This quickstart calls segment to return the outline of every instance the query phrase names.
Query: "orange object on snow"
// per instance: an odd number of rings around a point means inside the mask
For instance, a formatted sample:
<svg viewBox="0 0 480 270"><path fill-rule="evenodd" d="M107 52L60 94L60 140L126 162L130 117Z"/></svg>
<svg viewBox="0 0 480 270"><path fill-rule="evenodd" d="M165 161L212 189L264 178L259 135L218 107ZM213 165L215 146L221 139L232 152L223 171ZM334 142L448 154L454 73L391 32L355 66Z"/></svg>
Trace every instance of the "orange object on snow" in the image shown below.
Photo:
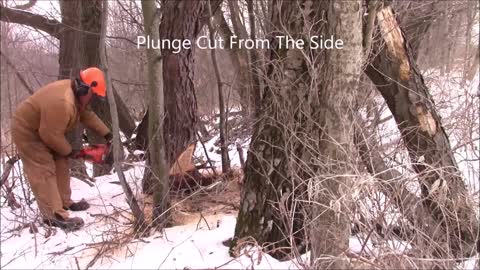
<svg viewBox="0 0 480 270"><path fill-rule="evenodd" d="M85 147L81 149L77 157L79 158L83 158L85 160L95 164L103 164L107 162L109 157L110 151L110 144L95 144L97 145L92 145Z"/></svg>

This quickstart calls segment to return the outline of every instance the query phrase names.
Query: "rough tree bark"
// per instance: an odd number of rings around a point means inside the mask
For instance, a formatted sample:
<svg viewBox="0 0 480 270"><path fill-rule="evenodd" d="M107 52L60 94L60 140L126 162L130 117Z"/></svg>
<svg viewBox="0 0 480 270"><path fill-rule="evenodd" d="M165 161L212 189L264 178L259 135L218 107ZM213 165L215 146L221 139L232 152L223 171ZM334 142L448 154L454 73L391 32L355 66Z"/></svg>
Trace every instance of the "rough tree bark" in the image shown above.
<svg viewBox="0 0 480 270"><path fill-rule="evenodd" d="M82 32L76 30L82 29L82 1L69 1L63 0L59 1L62 20L62 23L65 27L59 37L59 56L58 60L59 64L59 79L69 79L77 76L82 68L86 67L86 58L83 40L82 39ZM66 136L73 149L82 149L84 126L79 124L72 130ZM89 178L84 161L80 159L70 159L71 176L84 179Z"/></svg>
<svg viewBox="0 0 480 270"><path fill-rule="evenodd" d="M181 1L165 1L166 5L161 8L162 16L163 16L160 28L160 33L165 33L169 35L194 40L198 35L201 29L207 22L210 17L208 9L206 9L207 0L195 1L179 0ZM165 50L165 54L169 54L170 61L177 63L168 70L163 70L163 76L174 76L169 79L169 87L164 82L165 118L175 117L177 112L184 111L184 117L188 117L192 109L187 106L192 102L181 98L184 96L194 97L194 88L185 82L193 80L193 67L186 65L180 65L180 63L187 64L192 64L193 59L192 55L194 51L183 52L179 54L173 54L169 51ZM186 147L178 151L177 146L171 145L169 140L176 137L175 133L177 129L182 132L195 135L194 126L174 122L180 122L174 118L169 126L164 125L164 135L166 142L167 164L170 165L174 162L180 153L186 149ZM149 144L147 132L148 120L148 110L137 129L137 136L135 142L136 146L140 149L144 149ZM223 0L209 0L213 13L216 12ZM178 77L180 68L184 71L188 71L181 74L187 76L186 78ZM189 86L189 88L180 87L176 88L172 86L179 86L182 82ZM201 14L190 8L197 8L201 7ZM175 125L179 125L179 128L172 129ZM165 66L165 57L163 57L163 66ZM185 16L196 15L193 17L185 17ZM164 24L172 24L169 26L164 26ZM175 155L171 155L167 153L176 153ZM187 2L198 2L196 3L189 3ZM174 158L169 157L174 156Z"/></svg>
<svg viewBox="0 0 480 270"><path fill-rule="evenodd" d="M318 151L320 159L314 186L313 197L316 203L313 207L311 230L312 252L311 263L314 268L321 269L344 269L350 266L344 252L349 249L350 226L350 220L345 210L348 208L347 202L342 202L341 198L348 197L341 190L347 190L350 185L350 180L348 176L353 170L350 157L353 150L353 140L352 113L363 63L362 28L362 4L361 0L353 1L341 1L332 0L320 2L317 14L322 14L326 21L325 25L321 34L325 36L332 36L343 41L345 45L342 49L322 50L321 55L321 65L317 72L319 81L319 107L313 108L320 128L318 132L319 136Z"/></svg>
<svg viewBox="0 0 480 270"><path fill-rule="evenodd" d="M183 50L176 54L169 50L162 50L163 64L163 70L165 101L165 106L167 111L165 119L165 124L167 147L166 155L168 164L174 162L180 153L185 150L195 136L194 128L196 121L196 115L197 107L193 79L194 75L193 64L194 49L190 50ZM185 0L181 1L164 1L162 8L162 21L160 27L160 36L164 39L172 40L177 39L194 41L201 29L200 20L200 16L208 3L207 1L192 1Z"/></svg>
<svg viewBox="0 0 480 270"><path fill-rule="evenodd" d="M370 78L386 101L388 106L394 117L410 156L413 168L418 174L425 206L434 218L436 231L429 236L440 245L434 247L433 253L438 257L445 258L469 256L474 249L475 240L478 233L478 222L471 204L465 184L452 153L448 138L441 124L440 118L436 111L434 102L416 65L414 56L402 30L398 25L391 7L385 7L377 14L383 40L387 45L383 47L374 46L376 56L366 70L366 74Z"/></svg>
<svg viewBox="0 0 480 270"><path fill-rule="evenodd" d="M71 70L77 72L77 68L82 69L87 67L100 66L100 53L98 49L100 45L100 33L102 25L102 1L98 0L84 0L81 4L80 14L81 22L81 28L84 32L73 30L72 34L76 39L69 40L67 44L72 43L78 44L80 51L73 51L69 48L65 48L66 54L64 58L68 62L72 54L77 54L84 59L83 63L73 64L77 67ZM104 123L112 130L112 119L108 103L94 98L90 105L91 108ZM112 168L112 166L107 164L103 165L94 164L93 169L93 176L99 176L107 174ZM86 132L89 143L96 144L105 143L104 138L89 130L86 130ZM70 77L77 76L78 73L72 73Z"/></svg>
<svg viewBox="0 0 480 270"><path fill-rule="evenodd" d="M196 135L195 130L197 118L197 106L193 82L194 74L193 61L194 51L194 47L190 50L182 50L178 53L173 53L172 50L164 49L162 53L164 103L165 105L164 131L166 163L169 169L179 156L194 140ZM163 1L161 10L162 14L162 20L159 29L162 39L174 40L172 39L190 40L194 43L203 25L207 22L205 18L209 18L207 9L208 1L196 1L182 0L180 1ZM152 184L152 179L147 169L143 179L144 192L150 192ZM212 12L215 12L222 1L211 1ZM143 136L143 144L148 146L149 142L148 136Z"/></svg>
<svg viewBox="0 0 480 270"><path fill-rule="evenodd" d="M329 205L330 201L338 199L340 186L347 184L347 179L337 175L345 175L348 152L344 153L352 140L347 130L353 95L347 91L354 91L360 74L362 59L360 1L348 1L337 3L333 1L279 1L273 1L271 25L274 29L272 36L289 35L294 39L303 38L308 40L311 35L332 34L343 39L348 46L341 50L333 50L321 53L313 51L285 48L272 39L268 71L261 107L255 126L245 170L245 184L232 247L240 245L246 237L252 237L279 259L290 253L305 250L305 205L300 202L306 199L307 183L319 178L324 180L312 182L314 186L327 189L333 197L320 193L311 198ZM315 214L319 215L310 229L313 237L312 250L315 259L323 255L340 256L348 245L349 223L345 216L335 210L313 208ZM323 264L316 260L314 264L320 267L343 267L343 260ZM323 14L329 18L328 23L317 23ZM319 166L318 161L323 164L328 166ZM314 228L323 228L319 232ZM336 219L336 214L342 218Z"/></svg>
<svg viewBox="0 0 480 270"><path fill-rule="evenodd" d="M295 1L287 1L277 0L272 3L272 15L270 19L273 31L270 38L271 48L267 77L262 99L262 103L254 125L252 138L244 171L244 185L241 196L241 204L230 252L235 256L245 240L252 238L269 253L276 258L283 258L297 251L303 252L306 248L304 224L305 217L302 205L298 203L298 198L304 189L301 179L298 179L296 166L302 150L302 144L295 137L295 130L300 129L301 121L307 117L303 113L310 104L305 98L308 92L308 82L311 80L307 70L307 66L300 50L281 48L274 36L291 34L293 39L301 37L302 31L301 21L295 24L296 16L301 14L300 5ZM283 30L282 25L288 27Z"/></svg>

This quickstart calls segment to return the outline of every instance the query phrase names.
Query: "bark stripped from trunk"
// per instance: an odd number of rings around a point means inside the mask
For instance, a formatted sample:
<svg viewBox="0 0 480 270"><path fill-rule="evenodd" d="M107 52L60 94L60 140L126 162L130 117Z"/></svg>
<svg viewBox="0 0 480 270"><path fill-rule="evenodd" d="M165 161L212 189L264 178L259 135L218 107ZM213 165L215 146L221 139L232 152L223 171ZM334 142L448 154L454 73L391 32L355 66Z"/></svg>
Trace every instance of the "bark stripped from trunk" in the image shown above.
<svg viewBox="0 0 480 270"><path fill-rule="evenodd" d="M414 169L418 174L425 206L430 212L435 222L429 225L432 229L431 240L439 244L430 251L425 251L442 258L469 256L474 249L475 240L478 233L478 223L464 182L453 155L448 138L441 124L440 118L436 112L434 102L416 65L410 49L390 7L385 7L377 15L385 45L381 50L377 43L374 53L375 57L373 61L367 68L366 73L385 99L394 117L408 151Z"/></svg>

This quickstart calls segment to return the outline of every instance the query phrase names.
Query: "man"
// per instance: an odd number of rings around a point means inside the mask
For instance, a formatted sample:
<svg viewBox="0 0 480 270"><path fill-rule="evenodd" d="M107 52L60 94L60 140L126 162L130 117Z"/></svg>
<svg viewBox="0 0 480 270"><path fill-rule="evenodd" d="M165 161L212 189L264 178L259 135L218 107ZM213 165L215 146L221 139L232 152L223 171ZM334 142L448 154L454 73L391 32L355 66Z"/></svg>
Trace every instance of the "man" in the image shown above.
<svg viewBox="0 0 480 270"><path fill-rule="evenodd" d="M44 222L48 225L70 230L76 230L83 226L83 220L78 217L70 218L67 210L82 211L89 208L89 204L83 199L79 202L72 202L71 197L69 166L68 158L76 158L79 151L73 149L66 139L65 134L73 129L78 121L102 136L109 142L112 138L112 134L105 124L91 111L87 107L94 95L105 97L106 88L103 72L97 68L93 67L81 71L78 78L71 80L60 80L49 84L39 89L31 96L20 104L14 114L12 122L12 131L13 139L23 164L24 173L30 184Z"/></svg>

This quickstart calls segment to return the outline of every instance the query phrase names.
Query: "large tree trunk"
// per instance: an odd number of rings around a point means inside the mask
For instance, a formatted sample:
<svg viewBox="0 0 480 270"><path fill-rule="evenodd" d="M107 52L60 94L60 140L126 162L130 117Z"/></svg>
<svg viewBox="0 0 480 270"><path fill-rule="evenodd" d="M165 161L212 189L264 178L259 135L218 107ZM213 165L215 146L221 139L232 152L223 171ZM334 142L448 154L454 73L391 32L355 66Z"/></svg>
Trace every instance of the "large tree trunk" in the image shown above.
<svg viewBox="0 0 480 270"><path fill-rule="evenodd" d="M102 1L96 0L88 0L82 1L82 28L85 32L81 34L84 46L86 65L82 68L99 66L100 62L98 47L100 40L100 36L102 11L101 7ZM127 138L131 137L135 126L134 122L125 104L113 87L110 89L114 93L115 101L117 104L121 130ZM103 101L99 99L93 99L90 105L92 109L107 126L111 129L112 127L112 119L108 101ZM94 176L99 176L107 174L113 167L109 165L98 165L96 163L93 167L93 172ZM87 135L89 142L94 144L105 143L105 139L94 132L87 130Z"/></svg>
<svg viewBox="0 0 480 270"><path fill-rule="evenodd" d="M278 43L274 37L278 35L286 35L287 31L294 38L300 37L302 30L301 26L293 23L302 11L295 1L286 1L278 0L273 2L271 24L275 31L271 34L270 41L272 45L268 70L268 78L269 84L265 85L264 93L260 110L254 125L252 139L244 171L244 185L241 196L241 205L237 219L234 237L231 248L233 255L242 247L242 243L251 237L268 252L276 258L283 258L298 251L303 252L306 248L306 236L304 228L305 213L302 204L298 203L300 196L305 188L298 174L297 164L302 150L302 143L295 136L295 131L301 128L301 119L306 119L304 113L311 104L306 100L310 78L301 50L280 49ZM291 26L283 30L282 25Z"/></svg>
<svg viewBox="0 0 480 270"><path fill-rule="evenodd" d="M100 66L100 56L99 52L100 38L102 11L102 1L96 0L82 0L81 19L81 29L86 32L77 31L80 39L79 41L83 46L83 51L73 52L71 53L83 53L85 58L85 65L79 67L82 69L89 67L96 67ZM92 109L107 126L112 130L112 120L108 103L94 98L90 105ZM103 165L93 164L93 176L99 176L107 174L112 168L112 166L107 164ZM90 130L87 130L87 136L89 143L95 144L106 143L103 137ZM78 76L77 74L73 74L73 76Z"/></svg>
<svg viewBox="0 0 480 270"><path fill-rule="evenodd" d="M316 202L312 207L310 232L312 247L311 263L314 268L321 269L347 269L349 264L344 252L349 249L350 223L347 211L349 202L341 199L347 198L351 181L348 175L352 175L354 163L352 158L353 144L352 112L360 77L363 59L362 34L362 5L360 0L354 1L341 1L331 0L321 2L316 12L324 16L326 23L321 34L325 36L332 36L343 41L345 45L343 49L323 50L317 73L317 77L319 81L319 104L314 115L320 127L318 131L319 137L318 148L310 152L315 159L314 153L318 153L317 159L319 163L313 190L313 198Z"/></svg>
<svg viewBox="0 0 480 270"><path fill-rule="evenodd" d="M62 23L66 25L59 37L59 79L69 79L75 77L77 77L81 69L86 66L86 62L84 44L82 37L83 33L77 29L82 29L82 1L70 1L62 0L60 3L60 7L62 19ZM67 138L74 149L81 149L82 145L82 136L84 128L81 124L67 134ZM75 160L71 160L70 166L72 176L84 179L88 177L85 164L80 158ZM98 46L94 49L98 51Z"/></svg>
<svg viewBox="0 0 480 270"><path fill-rule="evenodd" d="M195 141L195 130L197 118L197 106L193 80L194 76L194 59L195 45L189 50L182 50L176 54L167 49L162 50L163 84L165 108L164 131L166 163L169 169L181 153L187 149L188 145ZM196 1L182 0L180 1L164 1L162 7L162 19L160 27L160 36L164 39L174 40L172 39L191 40L193 45L202 27L206 22L205 18L209 18L207 5L209 1ZM144 192L149 192L152 185L151 178L149 170L146 170L143 181ZM220 0L211 1L212 12L216 12L221 2ZM140 144L148 145L150 139L142 134Z"/></svg>
<svg viewBox="0 0 480 270"><path fill-rule="evenodd" d="M383 47L375 46L374 59L371 65L367 66L366 73L385 99L394 117L410 156L411 162L414 169L418 174L425 206L429 210L435 221L436 230L430 236L434 242L440 243L440 246L434 247L433 255L443 258L469 256L474 249L474 245L478 232L478 221L470 201L464 182L453 155L448 138L441 124L440 118L436 112L434 102L415 63L414 57L394 16L391 7L386 7L377 14L383 39L387 45ZM435 186L440 188L432 190Z"/></svg>
<svg viewBox="0 0 480 270"><path fill-rule="evenodd" d="M350 233L348 217L340 209L329 209L330 202L335 201L340 197L340 187L348 185L348 179L344 176L349 169L348 162L352 139L349 130L350 113L354 95L350 91L355 91L360 73L362 60L361 5L359 1L348 1L337 4L332 1L277 1L273 2L271 25L275 28L271 36L291 35L293 39L303 38L308 40L311 35L335 36L344 40L347 45L341 50L304 50L280 47L277 39L272 39L273 48L270 52L268 79L256 123L245 170L244 188L234 237L233 246L241 244L248 237L252 237L276 257L284 257L290 253L301 252L306 249L305 230L306 206L303 202L309 199L319 201L322 206L309 208L320 217L311 217L312 255L316 260L323 256L340 256L347 247ZM345 267L345 259L326 262L314 260L316 267ZM328 22L308 25L321 19L322 14L327 14ZM307 183L315 186L314 190L328 190L327 193L311 192L312 188L307 189ZM314 196L307 197L306 190Z"/></svg>

